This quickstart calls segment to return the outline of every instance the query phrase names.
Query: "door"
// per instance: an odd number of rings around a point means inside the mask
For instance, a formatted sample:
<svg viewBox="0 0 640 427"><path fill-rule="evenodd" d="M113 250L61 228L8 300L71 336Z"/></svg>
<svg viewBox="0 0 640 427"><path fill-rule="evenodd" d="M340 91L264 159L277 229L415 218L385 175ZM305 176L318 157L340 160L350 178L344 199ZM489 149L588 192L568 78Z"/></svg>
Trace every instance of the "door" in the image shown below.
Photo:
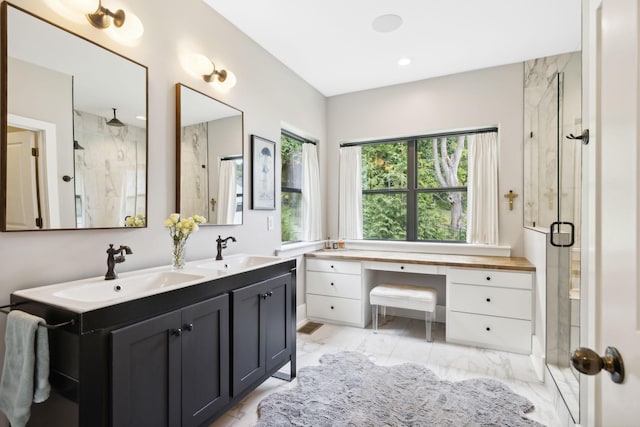
<svg viewBox="0 0 640 427"><path fill-rule="evenodd" d="M267 305L266 316L266 356L267 362L266 369L268 371L288 360L292 352L291 345L291 313L290 274L274 280L269 287L267 291L268 298L264 301Z"/></svg>
<svg viewBox="0 0 640 427"><path fill-rule="evenodd" d="M266 374L265 356L265 306L263 302L268 297L266 293L266 282L261 282L232 291L232 395L235 397L250 386L256 381Z"/></svg>
<svg viewBox="0 0 640 427"><path fill-rule="evenodd" d="M174 311L112 332L112 426L117 427L153 426L160 427L180 426L181 404L181 339L178 330L181 320L181 311Z"/></svg>
<svg viewBox="0 0 640 427"><path fill-rule="evenodd" d="M199 426L218 412L230 400L229 381L229 301L228 294L220 296L185 308L182 313L182 427Z"/></svg>
<svg viewBox="0 0 640 427"><path fill-rule="evenodd" d="M7 211L6 226L8 230L22 230L37 229L36 221L38 217L37 182L36 176L37 158L32 155L32 148L36 147L35 133L31 131L8 132L7 163L7 175L14 185L7 185Z"/></svg>
<svg viewBox="0 0 640 427"><path fill-rule="evenodd" d="M586 265L587 301L581 313L587 325L581 336L582 345L591 348L602 356L607 346L617 347L624 361L626 374L623 384L613 384L608 373L604 372L592 377L582 377L586 392L581 393L581 419L584 426L637 426L640 418L640 322L640 307L639 266L640 262L639 162L638 140L639 110L638 103L640 99L638 57L639 42L638 25L640 12L637 0L588 0L583 3L585 31L583 39L583 51L585 55L585 108L591 139L584 152L586 171L585 181L586 233L583 237Z"/></svg>

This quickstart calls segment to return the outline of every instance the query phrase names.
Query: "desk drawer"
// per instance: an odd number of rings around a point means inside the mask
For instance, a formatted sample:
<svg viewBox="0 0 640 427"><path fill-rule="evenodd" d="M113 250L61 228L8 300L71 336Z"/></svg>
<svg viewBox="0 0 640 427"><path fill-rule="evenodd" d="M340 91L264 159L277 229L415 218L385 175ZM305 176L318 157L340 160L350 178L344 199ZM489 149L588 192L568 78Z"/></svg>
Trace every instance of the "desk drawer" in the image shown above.
<svg viewBox="0 0 640 427"><path fill-rule="evenodd" d="M306 275L307 281L307 291L308 293L357 299L361 299L361 279L360 275L330 273L314 271L307 271Z"/></svg>
<svg viewBox="0 0 640 427"><path fill-rule="evenodd" d="M361 300L326 296L321 295L307 294L307 317L350 324L362 327L361 322L362 305Z"/></svg>
<svg viewBox="0 0 640 427"><path fill-rule="evenodd" d="M468 285L452 283L449 289L449 310L497 316L527 320L531 320L531 291L527 290L486 286Z"/></svg>
<svg viewBox="0 0 640 427"><path fill-rule="evenodd" d="M512 319L457 312L448 312L446 329L447 341L455 342L522 353L531 353L531 321Z"/></svg>
<svg viewBox="0 0 640 427"><path fill-rule="evenodd" d="M338 273L360 275L361 273L361 266L360 262L353 262L334 260L321 259L307 258L305 261L307 271L318 271L334 273Z"/></svg>
<svg viewBox="0 0 640 427"><path fill-rule="evenodd" d="M532 277L531 273L525 272L518 272L498 270L462 269L456 268L449 268L447 272L447 278L450 283L470 284L501 287L506 287L522 289L532 289Z"/></svg>
<svg viewBox="0 0 640 427"><path fill-rule="evenodd" d="M363 269L366 269L382 271L388 271L409 273L426 274L436 275L439 274L444 274L444 267L436 265L395 262L368 261L363 263Z"/></svg>

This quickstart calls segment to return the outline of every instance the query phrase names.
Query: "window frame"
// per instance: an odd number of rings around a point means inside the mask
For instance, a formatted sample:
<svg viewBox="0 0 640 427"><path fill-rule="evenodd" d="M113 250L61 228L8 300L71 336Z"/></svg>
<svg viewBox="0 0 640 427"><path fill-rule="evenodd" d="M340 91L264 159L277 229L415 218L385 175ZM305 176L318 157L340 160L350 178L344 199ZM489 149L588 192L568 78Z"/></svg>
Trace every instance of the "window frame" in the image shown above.
<svg viewBox="0 0 640 427"><path fill-rule="evenodd" d="M363 142L343 143L340 147L355 146L366 146L380 144L407 144L407 188L397 189L376 189L372 190L363 188L362 192L363 200L366 195L377 194L406 194L406 239L391 240L387 239L363 238L363 240L382 241L399 241L433 243L456 243L464 244L467 240L418 240L419 221L420 215L418 211L418 199L420 194L428 194L448 192L463 192L468 195L468 186L423 188L418 188L418 145L421 140L431 140L446 137L455 137L463 135L475 135L483 133L498 132L498 127L487 127L489 128L472 129L421 135L406 137L388 138L381 140Z"/></svg>
<svg viewBox="0 0 640 427"><path fill-rule="evenodd" d="M316 142L310 140L285 129L281 129L281 135L280 139L282 142L282 136L285 136L290 139L300 142L301 146L306 143L310 143L316 145ZM284 194L298 194L302 195L302 184L300 188L296 187L286 186L282 185L283 180L281 175L281 187L280 185L281 193L280 199L281 207L280 205L282 213L282 201ZM296 240L282 240L282 231L281 229L281 242L287 244L297 243L303 241L302 239ZM301 227L305 227L301 220ZM281 163L282 161L282 148L281 150ZM302 171L300 171L300 176L302 176Z"/></svg>

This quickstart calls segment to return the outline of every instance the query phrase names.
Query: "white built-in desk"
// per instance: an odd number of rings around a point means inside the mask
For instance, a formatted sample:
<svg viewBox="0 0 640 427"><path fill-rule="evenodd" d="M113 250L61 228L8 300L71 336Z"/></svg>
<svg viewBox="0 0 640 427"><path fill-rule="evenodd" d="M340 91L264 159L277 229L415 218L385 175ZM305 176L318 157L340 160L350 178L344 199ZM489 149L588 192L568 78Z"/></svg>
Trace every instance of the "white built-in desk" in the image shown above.
<svg viewBox="0 0 640 427"><path fill-rule="evenodd" d="M446 276L446 341L450 342L524 353L530 353L533 315L533 277L536 268L525 258L390 252L358 250L325 250L305 254L307 316L310 320L364 327L371 322L369 292L375 284L370 272L377 271Z"/></svg>

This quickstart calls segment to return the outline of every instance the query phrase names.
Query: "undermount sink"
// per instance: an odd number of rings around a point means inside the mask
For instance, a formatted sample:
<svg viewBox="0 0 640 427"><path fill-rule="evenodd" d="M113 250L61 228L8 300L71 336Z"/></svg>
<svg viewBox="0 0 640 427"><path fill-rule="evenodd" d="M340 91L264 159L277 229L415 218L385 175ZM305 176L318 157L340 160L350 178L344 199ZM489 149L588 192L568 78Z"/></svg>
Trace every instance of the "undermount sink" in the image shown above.
<svg viewBox="0 0 640 427"><path fill-rule="evenodd" d="M223 260L213 260L197 265L197 268L212 270L215 270L223 274L226 272L236 272L255 268L282 260L282 258L274 256L241 255L240 255L225 256Z"/></svg>
<svg viewBox="0 0 640 427"><path fill-rule="evenodd" d="M101 302L143 293L149 291L164 288L189 282L203 278L205 276L176 272L155 272L151 273L138 275L112 280L106 280L98 278L71 287L67 287L59 291L53 293L53 296L82 302Z"/></svg>

